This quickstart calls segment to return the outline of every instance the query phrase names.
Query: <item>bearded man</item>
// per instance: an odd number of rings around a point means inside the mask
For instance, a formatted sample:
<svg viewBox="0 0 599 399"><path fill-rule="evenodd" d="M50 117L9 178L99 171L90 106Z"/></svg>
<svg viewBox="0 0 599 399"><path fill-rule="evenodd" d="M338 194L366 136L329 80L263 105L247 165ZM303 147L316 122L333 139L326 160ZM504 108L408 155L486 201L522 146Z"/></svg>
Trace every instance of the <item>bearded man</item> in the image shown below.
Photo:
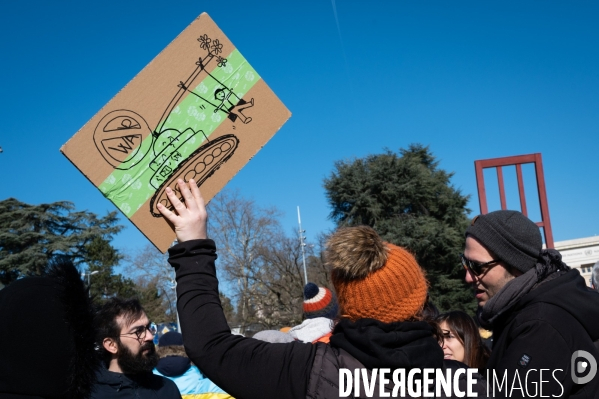
<svg viewBox="0 0 599 399"><path fill-rule="evenodd" d="M153 341L156 330L155 325L150 322L138 300L132 299L111 298L98 311L95 318L96 332L96 342L104 361L104 366L97 372L97 381L92 393L92 399L119 398L149 398L182 399L177 387L171 380L151 373L159 360Z"/></svg>

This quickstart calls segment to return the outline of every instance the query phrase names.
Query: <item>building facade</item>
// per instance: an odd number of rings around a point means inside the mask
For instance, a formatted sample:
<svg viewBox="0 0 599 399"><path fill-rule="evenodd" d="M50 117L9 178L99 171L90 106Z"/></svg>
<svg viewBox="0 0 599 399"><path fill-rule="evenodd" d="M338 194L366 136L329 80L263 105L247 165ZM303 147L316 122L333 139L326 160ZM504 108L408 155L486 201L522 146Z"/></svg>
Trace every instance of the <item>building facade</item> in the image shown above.
<svg viewBox="0 0 599 399"><path fill-rule="evenodd" d="M590 237L556 242L555 243L555 249L561 253L563 262L573 268L577 268L589 287L591 284L591 273L593 265L599 260L599 236Z"/></svg>

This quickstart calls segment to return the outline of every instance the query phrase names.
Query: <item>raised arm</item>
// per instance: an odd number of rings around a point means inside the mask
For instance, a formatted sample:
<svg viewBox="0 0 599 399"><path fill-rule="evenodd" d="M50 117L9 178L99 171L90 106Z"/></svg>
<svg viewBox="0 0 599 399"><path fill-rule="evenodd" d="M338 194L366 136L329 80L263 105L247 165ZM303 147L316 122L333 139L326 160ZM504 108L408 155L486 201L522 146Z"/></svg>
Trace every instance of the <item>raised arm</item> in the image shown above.
<svg viewBox="0 0 599 399"><path fill-rule="evenodd" d="M311 368L317 346L297 342L285 344L273 344L231 334L222 310L218 292L218 282L215 269L216 251L214 241L207 239L207 217L204 201L193 179L189 181L189 187L183 180L177 181L186 204L181 203L170 188L166 190L169 199L174 206L175 212L170 211L160 204L158 208L174 227L180 243L169 249L169 262L176 269L177 287L177 305L185 347L190 359L214 382L230 394L239 398L305 398Z"/></svg>

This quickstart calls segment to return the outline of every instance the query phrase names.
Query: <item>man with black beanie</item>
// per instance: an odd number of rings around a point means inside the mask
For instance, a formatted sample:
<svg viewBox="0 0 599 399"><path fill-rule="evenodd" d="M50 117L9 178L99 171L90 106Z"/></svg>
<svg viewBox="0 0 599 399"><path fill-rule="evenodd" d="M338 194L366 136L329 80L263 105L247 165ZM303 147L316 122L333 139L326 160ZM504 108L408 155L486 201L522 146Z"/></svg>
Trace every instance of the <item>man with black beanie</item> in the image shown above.
<svg viewBox="0 0 599 399"><path fill-rule="evenodd" d="M599 352L593 344L599 337L599 294L589 289L577 270L572 269L562 262L560 253L553 249L543 250L541 234L537 225L518 211L501 210L475 217L466 231L466 243L461 262L466 270L466 282L472 284L479 307L479 320L482 326L493 331L494 338L492 355L487 365L489 385L499 397L525 397L538 396L581 398L594 398L599 396L599 376L595 376L599 359ZM501 381L506 376L507 384L500 389L494 382Z"/></svg>

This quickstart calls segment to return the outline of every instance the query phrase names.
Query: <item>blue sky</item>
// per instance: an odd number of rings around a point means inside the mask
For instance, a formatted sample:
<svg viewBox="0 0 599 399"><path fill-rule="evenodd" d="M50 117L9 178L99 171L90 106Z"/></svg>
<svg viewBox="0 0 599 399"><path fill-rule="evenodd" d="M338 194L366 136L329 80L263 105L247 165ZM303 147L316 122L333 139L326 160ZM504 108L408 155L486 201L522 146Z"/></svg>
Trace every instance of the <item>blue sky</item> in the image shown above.
<svg viewBox="0 0 599 399"><path fill-rule="evenodd" d="M11 196L30 204L70 199L78 209L103 214L116 208L59 152L59 148L173 39L203 11L209 14L290 110L293 117L228 185L263 206L275 206L286 213L282 223L289 231L297 226L296 205L301 207L303 225L310 239L320 232L332 228L322 182L331 173L335 161L404 148L416 142L428 145L446 170L455 172L452 183L471 197L469 208L478 213L474 160L540 152L543 156L549 208L556 241L599 234L598 186L596 182L599 135L599 44L599 4L589 1L477 1L277 1L174 1L97 1L29 1L0 3L1 104L2 129L0 135L1 200ZM125 253L146 246L147 240L123 217L126 228L113 242ZM508 207L518 209L518 201L513 190L508 192ZM505 183L515 185L515 172L507 170ZM490 209L498 209L498 199L490 202ZM525 169L525 180L530 181L531 170ZM490 194L496 191L489 175ZM534 192L529 186L529 203Z"/></svg>

